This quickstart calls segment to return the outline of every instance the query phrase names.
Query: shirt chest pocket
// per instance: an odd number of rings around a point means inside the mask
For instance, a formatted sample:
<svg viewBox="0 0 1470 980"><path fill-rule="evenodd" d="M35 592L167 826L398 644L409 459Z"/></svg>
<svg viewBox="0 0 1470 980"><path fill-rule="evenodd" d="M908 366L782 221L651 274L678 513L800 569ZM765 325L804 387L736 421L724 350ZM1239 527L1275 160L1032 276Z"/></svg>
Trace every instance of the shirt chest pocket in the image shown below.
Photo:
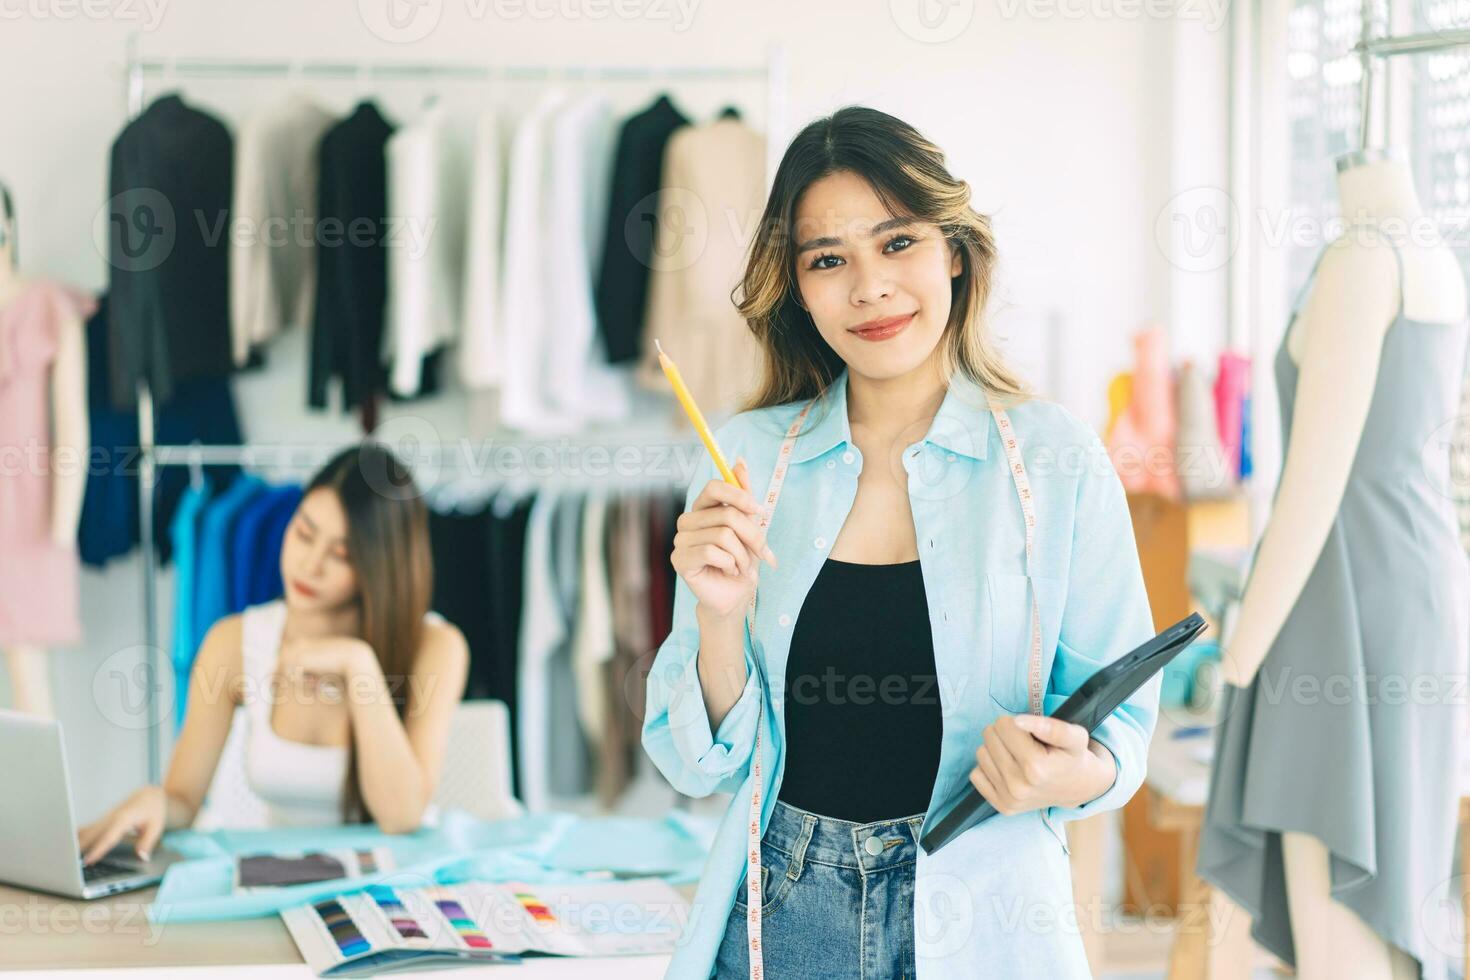
<svg viewBox="0 0 1470 980"><path fill-rule="evenodd" d="M1032 669L1032 601L1027 576L1020 573L992 572L985 575L990 639L989 687L992 700L1006 713L1016 714L1029 712ZM1045 694L1057 646L1066 582L1060 577L1032 576L1030 582L1035 584L1040 609L1041 643L1039 662L1036 669L1040 691Z"/></svg>

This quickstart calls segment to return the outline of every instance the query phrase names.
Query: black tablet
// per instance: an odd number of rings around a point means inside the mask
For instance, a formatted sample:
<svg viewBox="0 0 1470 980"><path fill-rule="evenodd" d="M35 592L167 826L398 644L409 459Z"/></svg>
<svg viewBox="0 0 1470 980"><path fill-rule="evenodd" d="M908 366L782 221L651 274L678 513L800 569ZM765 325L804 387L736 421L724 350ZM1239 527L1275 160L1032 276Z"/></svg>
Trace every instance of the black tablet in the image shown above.
<svg viewBox="0 0 1470 980"><path fill-rule="evenodd" d="M1081 725L1091 733L1124 701L1187 646L1206 626L1205 620L1196 612L1168 628L1128 653L1111 662L1090 677L1050 716ZM927 853L933 853L964 831L998 812L967 780L965 787L950 800L931 830L921 838L920 844Z"/></svg>

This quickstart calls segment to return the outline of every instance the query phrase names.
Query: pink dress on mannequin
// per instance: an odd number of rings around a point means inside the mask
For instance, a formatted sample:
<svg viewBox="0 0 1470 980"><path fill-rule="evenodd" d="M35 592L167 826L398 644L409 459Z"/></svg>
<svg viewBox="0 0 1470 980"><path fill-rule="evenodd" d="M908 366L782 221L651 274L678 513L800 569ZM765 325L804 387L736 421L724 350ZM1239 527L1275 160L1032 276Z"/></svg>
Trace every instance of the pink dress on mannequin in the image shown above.
<svg viewBox="0 0 1470 980"><path fill-rule="evenodd" d="M55 283L34 279L0 311L0 646L22 645L59 646L80 641L77 552L75 543L57 544L52 537L52 482L50 412L50 379L61 327L70 319L89 316L96 302ZM86 460L69 460L68 465L82 465Z"/></svg>

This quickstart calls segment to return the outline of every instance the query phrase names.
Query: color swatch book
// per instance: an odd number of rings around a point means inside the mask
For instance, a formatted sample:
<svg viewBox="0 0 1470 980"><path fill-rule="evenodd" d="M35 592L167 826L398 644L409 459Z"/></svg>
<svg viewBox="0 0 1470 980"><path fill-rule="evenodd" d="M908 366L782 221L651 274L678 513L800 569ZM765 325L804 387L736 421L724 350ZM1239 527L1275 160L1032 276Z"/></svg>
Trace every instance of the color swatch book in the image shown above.
<svg viewBox="0 0 1470 980"><path fill-rule="evenodd" d="M281 915L308 966L321 977L352 977L441 966L519 961L523 955L606 956L672 953L689 913L689 903L664 881L649 879L634 881L547 884L468 882L450 886L398 887L378 882L358 891L283 910Z"/></svg>

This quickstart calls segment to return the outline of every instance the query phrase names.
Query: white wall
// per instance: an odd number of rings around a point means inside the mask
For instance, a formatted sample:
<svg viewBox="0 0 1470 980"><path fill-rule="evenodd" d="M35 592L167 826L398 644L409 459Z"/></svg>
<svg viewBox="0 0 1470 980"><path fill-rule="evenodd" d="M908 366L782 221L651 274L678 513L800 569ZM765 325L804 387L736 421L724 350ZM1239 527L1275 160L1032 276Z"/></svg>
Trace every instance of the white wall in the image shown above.
<svg viewBox="0 0 1470 980"><path fill-rule="evenodd" d="M152 0L159 20L138 0L41 0L0 0L0 174L17 198L25 270L100 288L106 281L104 260L92 243L92 219L107 197L107 149L126 118L123 69L126 36L137 29L145 55L539 63L704 64L758 61L773 40L785 48L788 84L783 141L804 122L846 103L863 102L904 117L946 150L951 167L972 184L977 209L994 214L1003 262L994 309L1023 366L1043 388L1101 428L1107 378L1129 365L1128 334L1145 320L1169 315L1172 270L1156 240L1156 219L1176 189L1175 142L1190 138L1178 125L1224 126L1225 105L1204 105L1185 113L1171 96L1179 26L1169 19L1109 14L1112 4L1091 3L1087 17L1062 16L1054 2L949 3L925 28L908 2L702 3L684 6L628 0L620 17L588 2L488 4L488 0L421 0L438 25L420 41L391 44L368 29L391 0L351 2ZM124 562L84 580L86 647L58 653L56 674L81 812L90 815L143 776L142 733L118 723L105 682L93 693L100 665L127 663L126 649L141 642L136 563ZM293 432L306 418L303 399L242 394L247 432ZM764 122L763 91L750 84L726 91L706 83L673 89L675 100L700 113L737 101L752 121ZM211 83L190 84L185 95L228 116L279 90L271 84ZM346 108L356 93L349 82L314 85L325 101ZM424 93L398 84L385 103L406 113ZM1051 370L1037 334L1050 318L1060 332ZM657 90L624 85L619 96L632 109ZM317 420L313 432L351 438L351 424ZM444 82L440 91L457 100L476 98L474 87ZM169 579L163 577L160 611L167 623ZM302 383L295 373L262 388ZM300 369L281 357L282 372Z"/></svg>

